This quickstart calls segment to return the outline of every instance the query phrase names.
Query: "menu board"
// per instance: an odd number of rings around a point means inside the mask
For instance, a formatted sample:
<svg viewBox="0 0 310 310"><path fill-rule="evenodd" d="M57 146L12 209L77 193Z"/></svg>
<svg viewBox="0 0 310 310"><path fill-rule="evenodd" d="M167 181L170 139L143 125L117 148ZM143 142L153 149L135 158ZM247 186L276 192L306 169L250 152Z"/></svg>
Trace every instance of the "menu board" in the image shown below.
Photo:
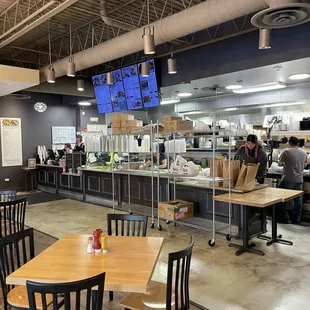
<svg viewBox="0 0 310 310"><path fill-rule="evenodd" d="M110 96L111 94L110 100L112 103L112 107L114 112L118 112L127 110L127 107L125 93L124 89L123 80L120 69L113 71L114 80L114 84L110 86Z"/></svg>
<svg viewBox="0 0 310 310"><path fill-rule="evenodd" d="M110 90L110 86L106 83L106 74L103 74L95 76L92 77L95 95L96 97L98 112L100 114L109 113L113 112L111 100Z"/></svg>
<svg viewBox="0 0 310 310"><path fill-rule="evenodd" d="M76 128L72 126L53 126L52 129L52 144L59 144L72 143L72 144L76 142Z"/></svg>
<svg viewBox="0 0 310 310"><path fill-rule="evenodd" d="M22 147L21 124L21 118L1 118L1 138L2 160L2 167L17 166L22 166Z"/></svg>
<svg viewBox="0 0 310 310"><path fill-rule="evenodd" d="M154 60L150 60L148 61L149 65L149 76L144 78L141 74L141 69L140 71L141 63L139 66L139 72L141 91L142 93L143 105L146 109L147 108L155 107L160 105L156 75L155 69Z"/></svg>
<svg viewBox="0 0 310 310"><path fill-rule="evenodd" d="M127 102L128 110L138 109L143 108L141 92L140 85L138 70L138 66L136 65L131 65L133 66L126 67L122 69L122 74L125 93Z"/></svg>

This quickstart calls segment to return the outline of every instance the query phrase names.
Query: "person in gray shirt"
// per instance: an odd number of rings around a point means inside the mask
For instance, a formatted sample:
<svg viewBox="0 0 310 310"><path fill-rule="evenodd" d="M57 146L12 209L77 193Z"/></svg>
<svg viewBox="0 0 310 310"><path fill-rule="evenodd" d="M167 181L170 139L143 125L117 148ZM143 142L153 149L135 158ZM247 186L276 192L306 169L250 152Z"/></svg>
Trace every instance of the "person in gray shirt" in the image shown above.
<svg viewBox="0 0 310 310"><path fill-rule="evenodd" d="M289 148L283 151L279 159L279 166L283 166L283 175L280 183L279 188L295 190L302 190L303 184L303 171L307 163L307 155L302 149L298 147L298 139L295 137L289 137ZM301 222L302 204L302 197L300 196L293 200L292 218L292 222L297 224ZM276 205L277 211L278 222L283 223L290 223L290 218L287 212L286 207L286 203L280 203Z"/></svg>

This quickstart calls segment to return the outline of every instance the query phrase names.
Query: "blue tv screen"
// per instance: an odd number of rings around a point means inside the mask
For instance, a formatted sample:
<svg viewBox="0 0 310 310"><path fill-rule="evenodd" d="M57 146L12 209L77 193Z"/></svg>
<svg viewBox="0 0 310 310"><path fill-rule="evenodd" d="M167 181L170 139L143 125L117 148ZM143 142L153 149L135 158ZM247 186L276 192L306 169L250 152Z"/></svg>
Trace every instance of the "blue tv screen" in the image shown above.
<svg viewBox="0 0 310 310"><path fill-rule="evenodd" d="M140 109L143 108L142 98L141 94L140 83L139 79L138 66L136 65L131 65L133 66L126 67L122 69L122 73L123 81L126 97L127 102L128 110Z"/></svg>
<svg viewBox="0 0 310 310"><path fill-rule="evenodd" d="M139 64L139 68L140 86L142 94L143 106L146 108L156 107L160 105L160 103L158 89L154 60L153 59L148 61L149 65L149 76L144 78L141 74L141 72L140 68L141 64Z"/></svg>
<svg viewBox="0 0 310 310"><path fill-rule="evenodd" d="M130 110L155 107L160 105L154 60L148 60L150 69L150 73L148 77L143 77L141 74L141 64L137 64L115 70L112 73L114 77L114 85L106 85L106 74L97 75L92 77L95 95L97 100L98 112L100 114Z"/></svg>
<svg viewBox="0 0 310 310"><path fill-rule="evenodd" d="M97 104L98 113L101 114L109 113L113 112L112 103L111 104L110 86L106 84L106 74L99 74L101 75L93 76L92 78Z"/></svg>

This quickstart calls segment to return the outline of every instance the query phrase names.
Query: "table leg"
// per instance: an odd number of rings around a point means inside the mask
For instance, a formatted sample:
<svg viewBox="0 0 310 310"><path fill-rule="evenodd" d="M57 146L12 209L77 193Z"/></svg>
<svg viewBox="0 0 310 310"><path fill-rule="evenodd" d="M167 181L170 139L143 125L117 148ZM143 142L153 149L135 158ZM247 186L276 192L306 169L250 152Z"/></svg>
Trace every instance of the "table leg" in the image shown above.
<svg viewBox="0 0 310 310"><path fill-rule="evenodd" d="M248 207L246 206L241 206L242 210L243 224L243 240L242 245L240 245L232 243L229 244L229 247L233 247L239 249L239 250L235 252L235 255L238 256L246 252L251 253L257 254L262 256L266 254L262 251L254 249L256 245L253 243L249 244L248 220Z"/></svg>
<svg viewBox="0 0 310 310"><path fill-rule="evenodd" d="M34 190L34 184L33 173L31 170L30 174L31 178L31 192L35 191Z"/></svg>
<svg viewBox="0 0 310 310"><path fill-rule="evenodd" d="M272 216L272 236L270 240L268 241L267 241L266 245L269 246L273 244L274 243L280 243L286 245L293 245L293 242L279 238L279 236L277 236L277 222L276 211L276 207L277 206L273 205Z"/></svg>

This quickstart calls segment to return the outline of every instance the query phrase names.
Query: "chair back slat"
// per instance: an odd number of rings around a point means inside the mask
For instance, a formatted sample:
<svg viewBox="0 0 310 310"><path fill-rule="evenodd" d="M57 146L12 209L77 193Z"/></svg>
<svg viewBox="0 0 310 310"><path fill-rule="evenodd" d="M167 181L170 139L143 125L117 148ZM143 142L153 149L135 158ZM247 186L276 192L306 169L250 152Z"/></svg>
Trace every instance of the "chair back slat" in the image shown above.
<svg viewBox="0 0 310 310"><path fill-rule="evenodd" d="M147 231L147 226L148 218L145 216L141 216L125 214L108 214L107 219L108 235L125 236L131 236L146 237ZM119 235L119 223L120 225L120 233ZM112 233L114 229L114 234Z"/></svg>
<svg viewBox="0 0 310 310"><path fill-rule="evenodd" d="M0 202L0 238L2 238L17 232L24 230L25 215L27 203L27 197L16 200L3 202Z"/></svg>
<svg viewBox="0 0 310 310"><path fill-rule="evenodd" d="M102 310L103 301L103 297L105 277L105 273L103 273L90 278L79 281L66 283L39 283L30 281L26 281L29 304L30 310L37 310L39 306L36 303L35 294L39 294L42 296L48 295L53 296L53 308L58 310L59 306L57 302L57 295L62 294L63 298L64 309L67 310L75 309L79 309L84 308L90 310ZM85 301L81 302L81 295L82 291L85 297ZM47 305L45 299L45 304L42 304L43 308ZM43 297L42 300L43 303Z"/></svg>
<svg viewBox="0 0 310 310"><path fill-rule="evenodd" d="M16 196L17 192L16 190L0 190L0 201L4 201L4 202L16 200Z"/></svg>
<svg viewBox="0 0 310 310"><path fill-rule="evenodd" d="M0 281L2 289L3 296L4 308L6 310L8 309L7 296L8 292L14 287L10 285L6 285L6 277L10 274L16 270L21 267L22 263L25 263L30 260L34 257L34 243L33 230L34 229L30 228L10 235L4 238L0 239ZM28 253L29 258L27 261L22 257L24 253ZM19 249L22 248L22 251Z"/></svg>
<svg viewBox="0 0 310 310"><path fill-rule="evenodd" d="M169 254L168 259L168 272L167 277L166 300L166 309L169 310L175 309L176 310L188 310L190 306L189 293L189 277L192 251L194 244L194 239L191 235L191 241L187 248L180 251Z"/></svg>

